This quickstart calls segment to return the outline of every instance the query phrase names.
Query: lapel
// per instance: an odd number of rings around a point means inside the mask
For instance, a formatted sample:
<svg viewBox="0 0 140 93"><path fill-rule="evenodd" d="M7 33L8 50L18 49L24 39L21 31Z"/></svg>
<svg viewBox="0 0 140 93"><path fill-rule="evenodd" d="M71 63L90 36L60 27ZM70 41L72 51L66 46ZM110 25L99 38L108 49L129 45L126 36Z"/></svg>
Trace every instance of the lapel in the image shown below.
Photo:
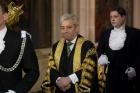
<svg viewBox="0 0 140 93"><path fill-rule="evenodd" d="M132 29L131 28L126 26L125 29L127 35L125 43L129 45L127 46L129 46L131 39L132 35L133 37Z"/></svg>
<svg viewBox="0 0 140 93"><path fill-rule="evenodd" d="M9 47L8 46L12 45L8 43L12 42L11 41L10 36L10 31L8 29L3 40L5 41L5 47L1 54L0 54L2 57L3 53L5 55L7 51L7 50Z"/></svg>
<svg viewBox="0 0 140 93"><path fill-rule="evenodd" d="M22 39L19 37L21 37L20 33L8 30L7 30L6 34L4 38L5 44L5 48L0 55L0 65L4 66L5 67L9 67L13 66L13 65L16 61L18 57L20 52L21 42Z"/></svg>
<svg viewBox="0 0 140 93"><path fill-rule="evenodd" d="M8 29L4 38L5 44L5 48L0 55L2 56L5 55L3 56L7 55L7 56L11 54L11 55L16 53L13 52L18 51L19 46L18 48L17 46L19 45L19 40L17 40L21 38L17 38L17 34L15 32Z"/></svg>
<svg viewBox="0 0 140 93"><path fill-rule="evenodd" d="M10 43L12 39L11 35L11 31L9 30L8 29L4 38L5 44L5 46Z"/></svg>

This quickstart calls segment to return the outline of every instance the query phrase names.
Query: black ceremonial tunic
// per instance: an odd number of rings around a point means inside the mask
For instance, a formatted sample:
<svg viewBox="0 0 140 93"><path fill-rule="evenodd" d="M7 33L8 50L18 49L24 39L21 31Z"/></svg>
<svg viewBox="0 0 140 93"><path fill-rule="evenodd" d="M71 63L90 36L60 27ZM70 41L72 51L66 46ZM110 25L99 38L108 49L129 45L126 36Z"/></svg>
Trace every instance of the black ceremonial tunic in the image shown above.
<svg viewBox="0 0 140 93"><path fill-rule="evenodd" d="M131 28L126 26L125 31L127 35L126 39L124 43L124 47L122 49L118 50L112 50L109 46L109 39L111 31L111 29L109 29L105 31L104 32L99 43L98 50L99 57L102 53L103 54L107 55L108 59L110 62L110 64L108 66L108 70L106 80L106 86L105 93L135 93L133 89L134 86L135 87L134 81L133 83L134 85L130 84L131 81L129 81L127 75L126 76L125 71L129 66L135 68L136 72L138 72L137 67L135 66L140 66L135 64L139 64L140 52L139 46L140 44L140 38L138 34L140 33L138 29Z"/></svg>
<svg viewBox="0 0 140 93"><path fill-rule="evenodd" d="M38 78L39 74L39 71L37 59L35 52L33 48L33 46L29 36L27 34L27 38L26 42L23 56L20 63L17 68L13 71L9 72L7 72L0 70L0 91L4 91L13 90L17 93L28 93L28 92L34 84ZM5 44L5 48L0 55L0 65L1 65L6 68L9 68L13 66L17 60L18 57L20 53L22 40L20 32L16 32L8 30L4 38ZM25 73L24 77L23 75L23 70Z"/></svg>

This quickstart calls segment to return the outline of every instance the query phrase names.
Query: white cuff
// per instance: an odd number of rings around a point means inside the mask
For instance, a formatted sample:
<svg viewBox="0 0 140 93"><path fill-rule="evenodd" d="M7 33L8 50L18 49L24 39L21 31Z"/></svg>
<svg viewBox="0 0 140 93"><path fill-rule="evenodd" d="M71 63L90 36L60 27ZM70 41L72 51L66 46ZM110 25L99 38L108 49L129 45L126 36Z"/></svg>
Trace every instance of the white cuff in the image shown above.
<svg viewBox="0 0 140 93"><path fill-rule="evenodd" d="M108 61L108 57L107 56L102 54L99 58L98 61L98 65L103 65L111 63Z"/></svg>
<svg viewBox="0 0 140 93"><path fill-rule="evenodd" d="M21 33L21 38L25 38L26 36L26 31L22 30Z"/></svg>
<svg viewBox="0 0 140 93"><path fill-rule="evenodd" d="M61 77L58 77L56 80L56 84L57 82Z"/></svg>
<svg viewBox="0 0 140 93"><path fill-rule="evenodd" d="M69 76L69 77L71 80L73 84L74 84L79 81L79 80L76 74L74 73L70 75Z"/></svg>
<svg viewBox="0 0 140 93"><path fill-rule="evenodd" d="M12 90L7 90L9 91L5 93L16 93L16 92Z"/></svg>

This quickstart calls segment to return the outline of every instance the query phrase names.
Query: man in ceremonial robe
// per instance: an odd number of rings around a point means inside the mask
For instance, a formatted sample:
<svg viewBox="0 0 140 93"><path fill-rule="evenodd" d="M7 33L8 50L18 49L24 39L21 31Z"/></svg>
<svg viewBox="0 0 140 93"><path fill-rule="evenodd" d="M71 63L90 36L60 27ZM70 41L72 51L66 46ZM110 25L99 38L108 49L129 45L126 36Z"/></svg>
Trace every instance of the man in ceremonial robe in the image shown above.
<svg viewBox="0 0 140 93"><path fill-rule="evenodd" d="M77 16L76 16L72 14L65 14L61 17L60 21L60 25L61 33L62 38L57 42L53 45L52 50L49 56L49 58L47 70L45 78L42 84L43 91L46 93L91 93L97 93L98 88L97 83L97 59L96 50L92 42L88 40L84 39L84 37L78 34L79 32L79 23Z"/></svg>

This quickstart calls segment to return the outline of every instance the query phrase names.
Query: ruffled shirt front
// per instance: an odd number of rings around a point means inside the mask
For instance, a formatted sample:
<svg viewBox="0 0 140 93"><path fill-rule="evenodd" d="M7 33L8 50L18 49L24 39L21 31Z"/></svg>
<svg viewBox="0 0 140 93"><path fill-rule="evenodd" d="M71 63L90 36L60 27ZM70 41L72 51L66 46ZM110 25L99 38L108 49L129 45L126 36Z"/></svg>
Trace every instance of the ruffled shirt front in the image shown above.
<svg viewBox="0 0 140 93"><path fill-rule="evenodd" d="M123 24L123 26L119 28L115 28L111 30L111 32L109 40L109 47L113 50L119 50L123 48L124 46L125 41L127 36L125 31L125 27Z"/></svg>
<svg viewBox="0 0 140 93"><path fill-rule="evenodd" d="M0 55L5 48L5 41L3 40L7 31L7 28L5 27L1 30L0 31Z"/></svg>

